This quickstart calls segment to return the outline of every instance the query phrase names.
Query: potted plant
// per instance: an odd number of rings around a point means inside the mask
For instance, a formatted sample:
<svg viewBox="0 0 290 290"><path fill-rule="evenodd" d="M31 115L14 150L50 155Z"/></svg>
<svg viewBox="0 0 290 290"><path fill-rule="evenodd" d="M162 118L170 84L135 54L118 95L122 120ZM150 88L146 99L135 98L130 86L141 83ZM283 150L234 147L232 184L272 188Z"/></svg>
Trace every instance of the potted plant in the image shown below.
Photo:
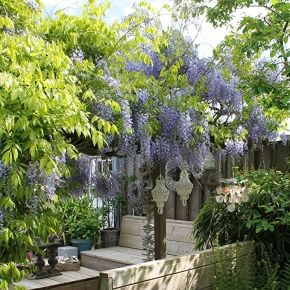
<svg viewBox="0 0 290 290"><path fill-rule="evenodd" d="M101 234L101 240L103 243L103 247L108 247L117 246L118 244L120 232L120 212L122 207L124 203L124 199L122 195L119 193L114 197L116 198L104 201L104 216L106 221L105 224L106 227L102 228L100 232Z"/></svg>
<svg viewBox="0 0 290 290"><path fill-rule="evenodd" d="M104 220L103 209L97 209L93 207L93 199L87 195L81 197L73 196L59 200L56 207L57 215L64 238L66 245L68 240L70 240L71 245L78 247L79 252L86 250L90 250L94 242L98 241L101 227L103 226Z"/></svg>
<svg viewBox="0 0 290 290"><path fill-rule="evenodd" d="M119 173L108 172L104 174L98 173L95 177L95 188L97 192L98 197L102 199L105 224L101 231L100 230L103 247L110 247L118 245L120 231L120 227L121 211L125 201L121 193L122 187L121 177Z"/></svg>

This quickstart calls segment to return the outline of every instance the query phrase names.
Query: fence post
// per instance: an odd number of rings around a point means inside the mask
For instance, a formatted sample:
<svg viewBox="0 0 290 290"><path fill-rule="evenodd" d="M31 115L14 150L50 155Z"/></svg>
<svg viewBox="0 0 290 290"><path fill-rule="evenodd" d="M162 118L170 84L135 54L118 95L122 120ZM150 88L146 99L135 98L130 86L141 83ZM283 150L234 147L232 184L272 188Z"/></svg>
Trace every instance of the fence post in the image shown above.
<svg viewBox="0 0 290 290"><path fill-rule="evenodd" d="M166 206L164 206L163 213L159 215L158 210L156 205L155 203L154 210L154 227L155 247L155 260L162 259L166 257L166 243L167 245L166 236Z"/></svg>
<svg viewBox="0 0 290 290"><path fill-rule="evenodd" d="M169 190L169 194L168 199L165 205L166 207L166 217L169 219L175 219L175 193L176 195L175 191L171 190Z"/></svg>
<svg viewBox="0 0 290 290"><path fill-rule="evenodd" d="M189 201L189 209L188 218L190 221L194 220L194 219L198 213L201 207L201 205L202 191L201 186L198 180L194 179L193 185L194 184L193 190L190 196Z"/></svg>

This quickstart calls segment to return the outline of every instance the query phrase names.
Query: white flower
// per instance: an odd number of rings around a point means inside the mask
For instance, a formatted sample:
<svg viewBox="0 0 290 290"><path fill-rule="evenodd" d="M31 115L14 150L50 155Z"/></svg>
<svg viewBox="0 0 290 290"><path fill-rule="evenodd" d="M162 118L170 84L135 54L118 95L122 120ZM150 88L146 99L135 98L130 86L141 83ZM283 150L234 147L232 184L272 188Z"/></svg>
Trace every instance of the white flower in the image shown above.
<svg viewBox="0 0 290 290"><path fill-rule="evenodd" d="M219 203L223 203L224 201L224 196L222 195L217 195L216 197L216 201Z"/></svg>
<svg viewBox="0 0 290 290"><path fill-rule="evenodd" d="M249 200L249 196L247 194L243 194L241 197L241 201L244 202L248 202Z"/></svg>
<svg viewBox="0 0 290 290"><path fill-rule="evenodd" d="M235 204L232 203L228 205L227 208L229 212L233 212L235 209Z"/></svg>
<svg viewBox="0 0 290 290"><path fill-rule="evenodd" d="M218 195L223 194L223 188L220 186L219 185L216 189L216 191Z"/></svg>

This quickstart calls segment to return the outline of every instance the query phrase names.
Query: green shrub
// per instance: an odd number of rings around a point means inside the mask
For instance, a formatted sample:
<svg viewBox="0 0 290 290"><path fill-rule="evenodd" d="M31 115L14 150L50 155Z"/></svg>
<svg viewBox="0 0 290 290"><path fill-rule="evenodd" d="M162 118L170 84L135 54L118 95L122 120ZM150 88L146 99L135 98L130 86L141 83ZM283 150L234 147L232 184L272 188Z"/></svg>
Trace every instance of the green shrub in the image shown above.
<svg viewBox="0 0 290 290"><path fill-rule="evenodd" d="M197 216L194 222L193 235L196 243L194 247L199 250L205 247L211 247L235 242L244 240L244 236L245 236L250 232L245 226L245 218L243 211L241 211L239 207L233 212L228 211L225 204L218 203L214 200L210 198L204 205Z"/></svg>
<svg viewBox="0 0 290 290"><path fill-rule="evenodd" d="M255 240L259 251L259 256L263 256L263 252L266 251L272 255L269 258L273 261L284 263L290 260L290 178L289 174L285 174L272 170L260 170L251 172L248 176L249 184L250 201L245 207L241 206L241 210L243 210L247 216L247 221L245 225L250 231L249 238Z"/></svg>
<svg viewBox="0 0 290 290"><path fill-rule="evenodd" d="M215 266L214 271L215 271L213 287L214 290L250 290L254 289L254 280L253 261L250 255L246 256L242 255L240 251L240 246L237 242L236 249L228 249L223 251L218 248L214 249L215 255Z"/></svg>
<svg viewBox="0 0 290 290"><path fill-rule="evenodd" d="M284 269L281 272L281 289L290 290L290 263L288 263L284 265Z"/></svg>
<svg viewBox="0 0 290 290"><path fill-rule="evenodd" d="M263 277L264 285L261 284L259 289L281 289L285 290L289 288L289 276L290 271L287 265L290 261L290 181L289 174L285 174L272 170L258 170L249 173L245 176L248 181L249 197L249 202L238 205L234 212L228 212L225 204L220 204L213 200L207 201L199 213L194 222L193 235L196 242L196 247L199 249L205 246L222 245L239 241L248 240L254 240L256 245L256 249L258 277Z"/></svg>
<svg viewBox="0 0 290 290"><path fill-rule="evenodd" d="M99 239L99 234L100 230L104 223L104 218L103 209L97 209L93 207L93 199L86 195L82 197L78 197L72 196L61 199L56 202L56 214L60 223L60 227L63 234L66 240L71 238L76 239L92 239L96 241Z"/></svg>

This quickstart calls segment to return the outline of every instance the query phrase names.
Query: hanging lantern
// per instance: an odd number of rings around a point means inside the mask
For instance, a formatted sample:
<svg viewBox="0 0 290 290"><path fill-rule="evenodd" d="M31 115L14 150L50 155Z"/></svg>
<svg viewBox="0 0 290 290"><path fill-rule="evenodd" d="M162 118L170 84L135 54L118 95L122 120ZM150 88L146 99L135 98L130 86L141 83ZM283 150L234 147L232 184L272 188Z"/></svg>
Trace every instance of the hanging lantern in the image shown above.
<svg viewBox="0 0 290 290"><path fill-rule="evenodd" d="M154 188L152 189L152 193L153 199L157 206L159 215L160 214L164 213L163 212L164 205L168 198L169 192L165 185L165 180L162 175L158 175L160 176L156 179L156 184Z"/></svg>
<svg viewBox="0 0 290 290"><path fill-rule="evenodd" d="M188 174L189 173L185 170L182 170L180 176L180 178L176 185L176 189L177 193L180 197L184 206L186 206L188 200L193 188L193 185L189 179Z"/></svg>

